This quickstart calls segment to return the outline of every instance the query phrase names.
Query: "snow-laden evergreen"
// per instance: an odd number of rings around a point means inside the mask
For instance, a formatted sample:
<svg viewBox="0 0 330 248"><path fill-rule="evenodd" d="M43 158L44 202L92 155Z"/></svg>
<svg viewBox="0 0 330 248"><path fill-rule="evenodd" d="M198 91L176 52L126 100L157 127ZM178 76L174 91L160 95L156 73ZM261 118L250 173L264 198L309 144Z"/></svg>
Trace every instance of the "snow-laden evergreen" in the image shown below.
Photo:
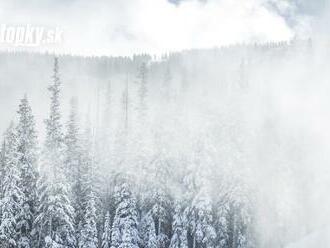
<svg viewBox="0 0 330 248"><path fill-rule="evenodd" d="M38 205L37 200L37 192L36 187L38 178L37 165L37 136L34 118L26 95L21 101L18 112L19 120L16 130L17 138L17 148L18 164L20 172L21 181L20 185L23 195L22 204L18 218L18 246L27 248L35 246L35 241L32 232L35 229L33 224L36 216L36 210Z"/></svg>
<svg viewBox="0 0 330 248"><path fill-rule="evenodd" d="M110 248L111 244L111 231L110 214L108 211L105 216L105 219L104 223L102 239L101 248Z"/></svg>
<svg viewBox="0 0 330 248"><path fill-rule="evenodd" d="M39 234L39 239L42 246L49 247L72 247L76 242L74 231L74 211L69 196L70 193L68 184L67 175L65 175L64 158L63 154L64 150L64 139L61 121L60 104L60 86L61 84L59 74L58 59L55 57L53 72L53 81L49 89L51 96L51 101L49 118L46 121L46 141L45 145L43 165L48 169L45 181L42 182L39 189L39 204L38 215L36 219L36 225L38 226Z"/></svg>
<svg viewBox="0 0 330 248"><path fill-rule="evenodd" d="M239 59L238 64L228 65L235 75L222 76L223 69L216 69L208 65L208 61L196 64L195 57L208 58L212 61L220 59L217 53L211 55L188 52L166 56L160 61L152 61L147 55L115 61L102 57L104 69L101 79L98 66L81 69L81 74L85 75L85 70L98 72L93 75L86 72L90 81L95 84L87 97L82 97L83 91L78 90L70 101L70 80L74 80L68 72L68 65L72 62L65 57L55 58L49 90L50 96L49 112L39 113L39 109L33 109L37 117L47 113L46 125L38 127L38 139L33 115L27 96L20 101L16 125L8 131L1 143L0 171L1 175L0 190L0 247L53 248L204 248L261 248L256 237L257 214L256 195L260 193L251 180L253 176L250 170L253 165L251 141L259 137L246 122L246 102L254 97L250 95L249 61ZM216 91L207 82L218 73L220 80L214 83L220 90ZM280 148L276 140L268 147L280 155ZM99 58L86 58L86 65L92 62L98 65ZM206 81L206 87L197 83Z"/></svg>
<svg viewBox="0 0 330 248"><path fill-rule="evenodd" d="M85 219L84 218L87 210L86 207L87 198L89 193L88 189L90 186L88 162L87 158L89 154L84 154L84 141L83 134L80 133L80 129L78 125L78 114L77 103L75 99L71 99L71 107L66 129L65 142L65 150L64 171L67 178L68 185L70 190L69 195L72 206L74 210L74 222L76 237L76 241L79 242L84 224Z"/></svg>
<svg viewBox="0 0 330 248"><path fill-rule="evenodd" d="M136 203L131 191L130 186L127 182L121 182L117 187L115 191L116 205L116 210L112 226L111 248L138 248L140 240L138 229L138 215L136 207Z"/></svg>
<svg viewBox="0 0 330 248"><path fill-rule="evenodd" d="M191 223L194 237L194 242L198 243L198 247L207 247L211 248L215 246L216 233L213 226L212 207L211 202L206 195L198 195L194 200L192 208L193 220Z"/></svg>
<svg viewBox="0 0 330 248"><path fill-rule="evenodd" d="M98 241L97 228L96 224L97 220L96 211L95 200L93 192L91 192L87 200L87 204L85 212L84 221L83 226L81 230L81 234L79 240L79 248L97 248L98 246Z"/></svg>
<svg viewBox="0 0 330 248"><path fill-rule="evenodd" d="M147 212L142 218L140 225L141 226L139 232L140 232L141 242L141 247L155 248L160 247L159 245L158 247L158 242L157 238L156 233L155 223L152 216L150 212Z"/></svg>
<svg viewBox="0 0 330 248"><path fill-rule="evenodd" d="M188 248L188 244L187 227L188 229L187 217L181 207L180 203L177 203L175 208L175 212L173 216L173 224L172 226L173 234L171 239L169 248Z"/></svg>
<svg viewBox="0 0 330 248"><path fill-rule="evenodd" d="M5 145L3 152L4 160L6 165L5 170L5 174L3 178L3 196L0 202L1 215L0 228L0 246L6 248L12 248L17 247L20 240L17 232L18 226L18 217L22 208L23 202L23 193L20 187L21 183L22 183L20 171L18 166L19 162L18 158L17 149L18 144L17 139L17 135L14 128L12 123L6 132L4 141Z"/></svg>
<svg viewBox="0 0 330 248"><path fill-rule="evenodd" d="M148 80L148 71L147 67L146 62L142 62L138 71L137 79L138 87L138 103L137 107L139 111L139 119L140 121L144 121L146 117L147 109L147 100L148 92L147 88Z"/></svg>

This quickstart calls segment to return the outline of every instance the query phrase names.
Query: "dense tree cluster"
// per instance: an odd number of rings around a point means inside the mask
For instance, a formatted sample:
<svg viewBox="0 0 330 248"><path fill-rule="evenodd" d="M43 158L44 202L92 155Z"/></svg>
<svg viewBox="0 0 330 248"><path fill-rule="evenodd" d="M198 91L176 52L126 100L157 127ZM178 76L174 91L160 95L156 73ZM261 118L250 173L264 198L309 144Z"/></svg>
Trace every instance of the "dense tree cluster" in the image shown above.
<svg viewBox="0 0 330 248"><path fill-rule="evenodd" d="M248 142L255 137L244 121L245 104L249 96L249 61L242 60L236 65L235 77L229 86L226 77L220 82L222 93L214 92L214 86L207 89L194 86L190 81L209 81L217 69L213 68L203 75L198 74L193 65L177 69L180 58L176 53L159 61L151 62L148 56L136 57L130 66L124 58L113 63L124 77L118 77L121 87L113 87L112 82L107 82L105 89L98 96L98 106L90 110L87 117L80 112L77 98L72 98L68 120L62 116L62 76L60 68L68 66L55 57L49 90L50 104L45 126L44 142L38 141L35 119L26 94L20 102L17 113L17 122L11 123L3 138L0 157L0 248L36 248L43 247L62 248L66 247L93 248L245 248L260 247L256 239L255 187L251 181L251 157ZM286 49L286 44L275 44L273 49ZM216 95L223 97L218 101L211 101ZM223 57L232 48L222 51ZM193 59L195 55L191 51L188 57ZM190 111L201 107L203 111ZM260 52L264 47L259 47L255 52Z"/></svg>

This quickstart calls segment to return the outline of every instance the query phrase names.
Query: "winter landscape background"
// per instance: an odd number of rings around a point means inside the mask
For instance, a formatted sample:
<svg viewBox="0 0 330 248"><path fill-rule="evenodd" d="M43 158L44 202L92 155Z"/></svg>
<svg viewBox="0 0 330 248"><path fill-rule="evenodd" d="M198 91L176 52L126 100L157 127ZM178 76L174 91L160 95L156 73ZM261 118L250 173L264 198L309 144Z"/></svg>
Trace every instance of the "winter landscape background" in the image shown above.
<svg viewBox="0 0 330 248"><path fill-rule="evenodd" d="M49 0L39 7L37 1L24 9L17 9L21 17L9 17L18 6L26 6L20 0L1 2L3 15L0 21L41 23L45 25L63 24L69 32L61 45L30 48L0 46L0 126L1 138L0 161L0 247L135 248L272 248L329 247L330 202L328 198L330 175L329 161L330 91L329 78L330 44L326 28L329 19L325 2L245 0L241 5L226 1L153 1L145 5L139 0L129 5L115 1L92 4L83 1L69 2L68 9ZM83 15L89 23L82 34L84 24L78 22ZM42 9L54 10L47 20ZM178 25L171 31L158 27L168 27L174 23ZM98 18L86 10L100 10ZM102 32L92 29L102 23ZM113 9L124 11L118 17ZM73 13L66 20L62 19L67 13ZM133 12L134 7L146 16ZM217 25L221 20L228 25ZM232 31L226 28L230 23Z"/></svg>

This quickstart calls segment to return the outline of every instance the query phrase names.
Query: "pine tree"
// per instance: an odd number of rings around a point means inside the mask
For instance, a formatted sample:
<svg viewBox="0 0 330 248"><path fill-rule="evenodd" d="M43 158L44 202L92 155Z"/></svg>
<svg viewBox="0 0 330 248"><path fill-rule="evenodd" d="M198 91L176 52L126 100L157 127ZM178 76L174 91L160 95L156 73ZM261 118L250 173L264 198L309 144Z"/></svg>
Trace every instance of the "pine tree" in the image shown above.
<svg viewBox="0 0 330 248"><path fill-rule="evenodd" d="M170 167L169 163L165 159L166 155L161 151L158 156L154 161L155 170L154 183L153 182L154 188L152 198L152 205L151 212L156 224L156 231L157 237L158 247L162 248L167 247L170 240L169 236L170 234L169 230L171 225L170 217L170 213L172 206L172 200L169 194L168 185L168 179L170 176Z"/></svg>
<svg viewBox="0 0 330 248"><path fill-rule="evenodd" d="M97 155L99 163L99 167L98 171L103 171L102 175L95 175L98 179L100 181L100 185L102 185L102 190L100 200L102 205L98 207L101 213L102 210L103 214L99 216L104 215L105 210L109 210L112 206L113 202L112 200L113 182L112 178L114 174L117 169L115 165L116 163L116 158L122 159L120 158L122 157L115 152L115 133L113 129L115 116L114 111L114 99L113 92L112 83L110 80L106 86L104 97L104 109L101 128L100 137L98 140ZM98 228L100 231L100 235L103 231L103 218L99 218L98 222L99 222Z"/></svg>
<svg viewBox="0 0 330 248"><path fill-rule="evenodd" d="M108 211L105 216L104 229L103 227L102 243L101 248L110 248L111 242L111 229L110 214Z"/></svg>
<svg viewBox="0 0 330 248"><path fill-rule="evenodd" d="M18 229L17 220L18 216L22 207L23 197L23 193L19 187L21 183L20 172L18 166L17 145L17 136L15 132L13 124L12 123L5 135L4 161L5 165L5 175L3 179L3 197L0 202L1 215L0 228L0 246L4 248L13 248L18 246L17 227Z"/></svg>
<svg viewBox="0 0 330 248"><path fill-rule="evenodd" d="M165 247L168 245L169 239L166 228L169 221L169 213L171 206L170 202L169 197L163 189L158 188L155 192L153 196L153 201L154 203L152 207L152 216L154 217L156 225L156 230L158 246L161 247Z"/></svg>
<svg viewBox="0 0 330 248"><path fill-rule="evenodd" d="M35 222L40 232L41 240L40 245L46 247L72 247L75 243L73 213L73 209L69 197L69 189L65 175L63 151L64 151L64 140L62 130L60 108L60 82L58 68L58 59L55 57L54 66L53 83L49 88L51 95L51 100L50 113L49 117L46 121L46 141L44 153L44 164L49 168L50 174L48 174L46 182L40 183L39 192L39 199L40 205L38 211L38 215Z"/></svg>
<svg viewBox="0 0 330 248"><path fill-rule="evenodd" d="M102 120L102 134L101 141L102 147L100 147L101 151L106 153L109 152L107 148L110 144L112 133L111 126L112 128L113 100L113 96L111 84L111 81L109 81L104 98L105 98L105 103L104 112ZM105 162L109 162L108 158L104 158Z"/></svg>
<svg viewBox="0 0 330 248"><path fill-rule="evenodd" d="M52 216L49 216L43 213L44 209L47 209L50 194L48 184L49 182L45 173L41 173L39 177L36 185L36 189L38 197L37 200L38 206L36 210L36 217L33 224L34 225L33 236L35 237L36 243L36 247L40 248L40 247L44 246L45 239L47 226L47 220Z"/></svg>
<svg viewBox="0 0 330 248"><path fill-rule="evenodd" d="M144 248L155 248L159 247L156 245L158 244L157 239L155 225L155 223L150 212L149 212L142 218L141 223L140 233L141 241L141 247Z"/></svg>
<svg viewBox="0 0 330 248"><path fill-rule="evenodd" d="M231 199L227 204L226 210L223 214L224 222L225 220L225 225L222 225L221 231L222 231L224 239L222 243L224 243L227 247L248 248L252 248L256 246L255 238L252 231L252 227L251 214L249 208L237 199Z"/></svg>
<svg viewBox="0 0 330 248"><path fill-rule="evenodd" d="M216 234L213 224L213 211L211 199L211 188L209 182L211 175L210 169L213 162L213 158L211 153L212 149L209 145L208 137L207 136L197 140L194 153L192 159L192 163L193 167L188 169L189 173L185 176L185 180L189 192L188 205L186 211L189 217L188 224L188 241L193 247L200 248L211 248L215 246Z"/></svg>
<svg viewBox="0 0 330 248"><path fill-rule="evenodd" d="M70 104L71 102L71 107L70 112L69 119L67 123L67 131L65 137L65 166L64 170L66 174L69 178L69 182L73 188L73 186L76 177L79 170L80 157L79 150L79 143L78 138L79 132L77 120L77 103L75 98L72 98Z"/></svg>
<svg viewBox="0 0 330 248"><path fill-rule="evenodd" d="M103 210L105 194L104 186L106 177L104 172L100 168L100 161L96 157L95 153L95 149L94 138L89 120L82 136L82 145L81 168L81 175L83 179L82 185L82 189L84 189L82 198L88 199L88 195L93 192L97 216L97 226L98 234L101 235L103 220L100 214ZM101 240L101 236L98 236L98 239Z"/></svg>
<svg viewBox="0 0 330 248"><path fill-rule="evenodd" d="M63 159L64 141L64 137L62 131L61 117L60 106L60 90L61 82L59 76L59 72L58 59L59 58L55 57L54 62L53 74L52 78L53 82L48 88L51 95L50 99L51 99L49 118L45 121L46 125L46 138L44 155L46 160L49 164L49 168L51 172L50 176L55 180L61 180L64 165L63 164Z"/></svg>
<svg viewBox="0 0 330 248"><path fill-rule="evenodd" d="M217 244L221 247L227 247L229 238L228 235L228 226L229 228L228 219L228 215L229 205L226 199L220 199L219 201L215 202L216 206L216 210L215 219L216 217L215 224L215 228L217 236L216 239L216 244Z"/></svg>
<svg viewBox="0 0 330 248"><path fill-rule="evenodd" d="M139 241L137 217L137 213L135 200L129 188L128 184L124 182L117 186L116 191L116 198L117 206L115 215L112 227L111 244L111 248L138 248Z"/></svg>
<svg viewBox="0 0 330 248"><path fill-rule="evenodd" d="M0 158L0 178L4 178L6 170L5 171L6 165L6 159L5 161L6 155L6 140L4 139L1 145ZM3 197L3 195L4 183L2 179L0 182L0 199L4 198ZM1 219L1 211L0 213L0 221Z"/></svg>
<svg viewBox="0 0 330 248"><path fill-rule="evenodd" d="M193 211L195 216L193 225L194 225L193 229L194 229L195 240L200 247L206 248L210 248L214 247L214 241L216 237L216 234L213 226L212 225L213 219L212 214L211 203L209 199L205 196L198 196L195 202L194 201Z"/></svg>
<svg viewBox="0 0 330 248"><path fill-rule="evenodd" d="M173 218L173 223L172 225L173 233L170 244L169 248L188 248L187 231L187 221L186 217L182 211L181 207L179 203L177 203L175 208L175 212Z"/></svg>
<svg viewBox="0 0 330 248"><path fill-rule="evenodd" d="M167 102L171 99L171 86L172 76L170 67L169 62L168 62L166 66L166 70L165 70L163 82L162 89L163 97L166 103Z"/></svg>
<svg viewBox="0 0 330 248"><path fill-rule="evenodd" d="M124 126L125 134L127 134L129 126L129 108L130 102L129 89L129 85L128 74L126 77L125 88L122 94L122 107L123 111L121 112L125 113L123 115L123 120L125 124Z"/></svg>
<svg viewBox="0 0 330 248"><path fill-rule="evenodd" d="M210 248L214 247L214 243L216 238L216 233L214 228L212 224L213 220L211 205L211 203L208 199L203 196L197 196L194 200L191 207L188 209L189 217L189 230L191 237L191 242L193 247Z"/></svg>
<svg viewBox="0 0 330 248"><path fill-rule="evenodd" d="M38 209L38 215L35 221L35 223L39 232L39 241L40 247L74 247L76 240L75 242L73 219L73 209L67 196L68 192L64 186L57 182L52 183L46 180L39 187L40 191L39 196L40 205Z"/></svg>
<svg viewBox="0 0 330 248"><path fill-rule="evenodd" d="M23 194L23 201L18 220L18 246L27 248L29 247L33 247L33 242L31 234L36 213L37 198L36 185L38 176L37 169L37 136L36 134L34 118L26 96L21 101L18 112L19 116L19 121L16 129L17 137L17 149L18 163L21 179L21 187Z"/></svg>
<svg viewBox="0 0 330 248"><path fill-rule="evenodd" d="M83 225L83 221L85 212L85 204L84 204L87 199L87 176L88 170L85 158L86 154L83 154L83 141L80 136L77 117L77 104L76 99L72 98L71 101L71 108L68 122L67 123L67 130L65 138L65 167L64 169L68 178L70 189L70 199L75 212L74 220L76 236L77 242L81 233L81 229Z"/></svg>
<svg viewBox="0 0 330 248"><path fill-rule="evenodd" d="M85 217L84 215L84 223L83 228L82 228L80 237L79 246L81 248L97 248L98 246L97 230L96 223L96 212L95 201L94 196L92 191L87 202Z"/></svg>
<svg viewBox="0 0 330 248"><path fill-rule="evenodd" d="M138 90L138 101L139 99L138 105L139 121L143 123L144 120L145 122L147 107L147 103L146 103L148 91L147 93L148 72L148 70L146 62L142 62L139 69L138 74L138 85L139 83Z"/></svg>

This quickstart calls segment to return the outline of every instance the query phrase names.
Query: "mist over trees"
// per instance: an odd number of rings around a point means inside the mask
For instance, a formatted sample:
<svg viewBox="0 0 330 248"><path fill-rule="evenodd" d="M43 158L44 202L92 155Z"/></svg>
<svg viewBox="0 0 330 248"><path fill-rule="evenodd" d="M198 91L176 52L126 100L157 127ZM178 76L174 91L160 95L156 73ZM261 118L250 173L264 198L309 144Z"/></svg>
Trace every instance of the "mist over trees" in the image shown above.
<svg viewBox="0 0 330 248"><path fill-rule="evenodd" d="M302 67L313 55L312 43L308 41L299 43L273 43L262 45L236 46L218 49L186 51L167 55L155 60L147 54L131 58L91 57L86 58L19 53L1 53L0 58L6 71L14 64L21 64L29 82L39 75L47 84L35 83L36 90L44 92L49 100L33 110L30 102L37 93L21 96L16 116L3 135L0 160L0 246L6 248L20 247L141 248L230 248L281 247L305 232L308 226L302 226L297 220L304 211L300 191L305 178L288 180L302 161L304 147L300 145L299 136L274 118L278 113L273 107L272 96L269 89L276 86L271 77L295 60L301 61ZM38 72L25 70L39 68ZM11 80L4 74L1 79Z"/></svg>

